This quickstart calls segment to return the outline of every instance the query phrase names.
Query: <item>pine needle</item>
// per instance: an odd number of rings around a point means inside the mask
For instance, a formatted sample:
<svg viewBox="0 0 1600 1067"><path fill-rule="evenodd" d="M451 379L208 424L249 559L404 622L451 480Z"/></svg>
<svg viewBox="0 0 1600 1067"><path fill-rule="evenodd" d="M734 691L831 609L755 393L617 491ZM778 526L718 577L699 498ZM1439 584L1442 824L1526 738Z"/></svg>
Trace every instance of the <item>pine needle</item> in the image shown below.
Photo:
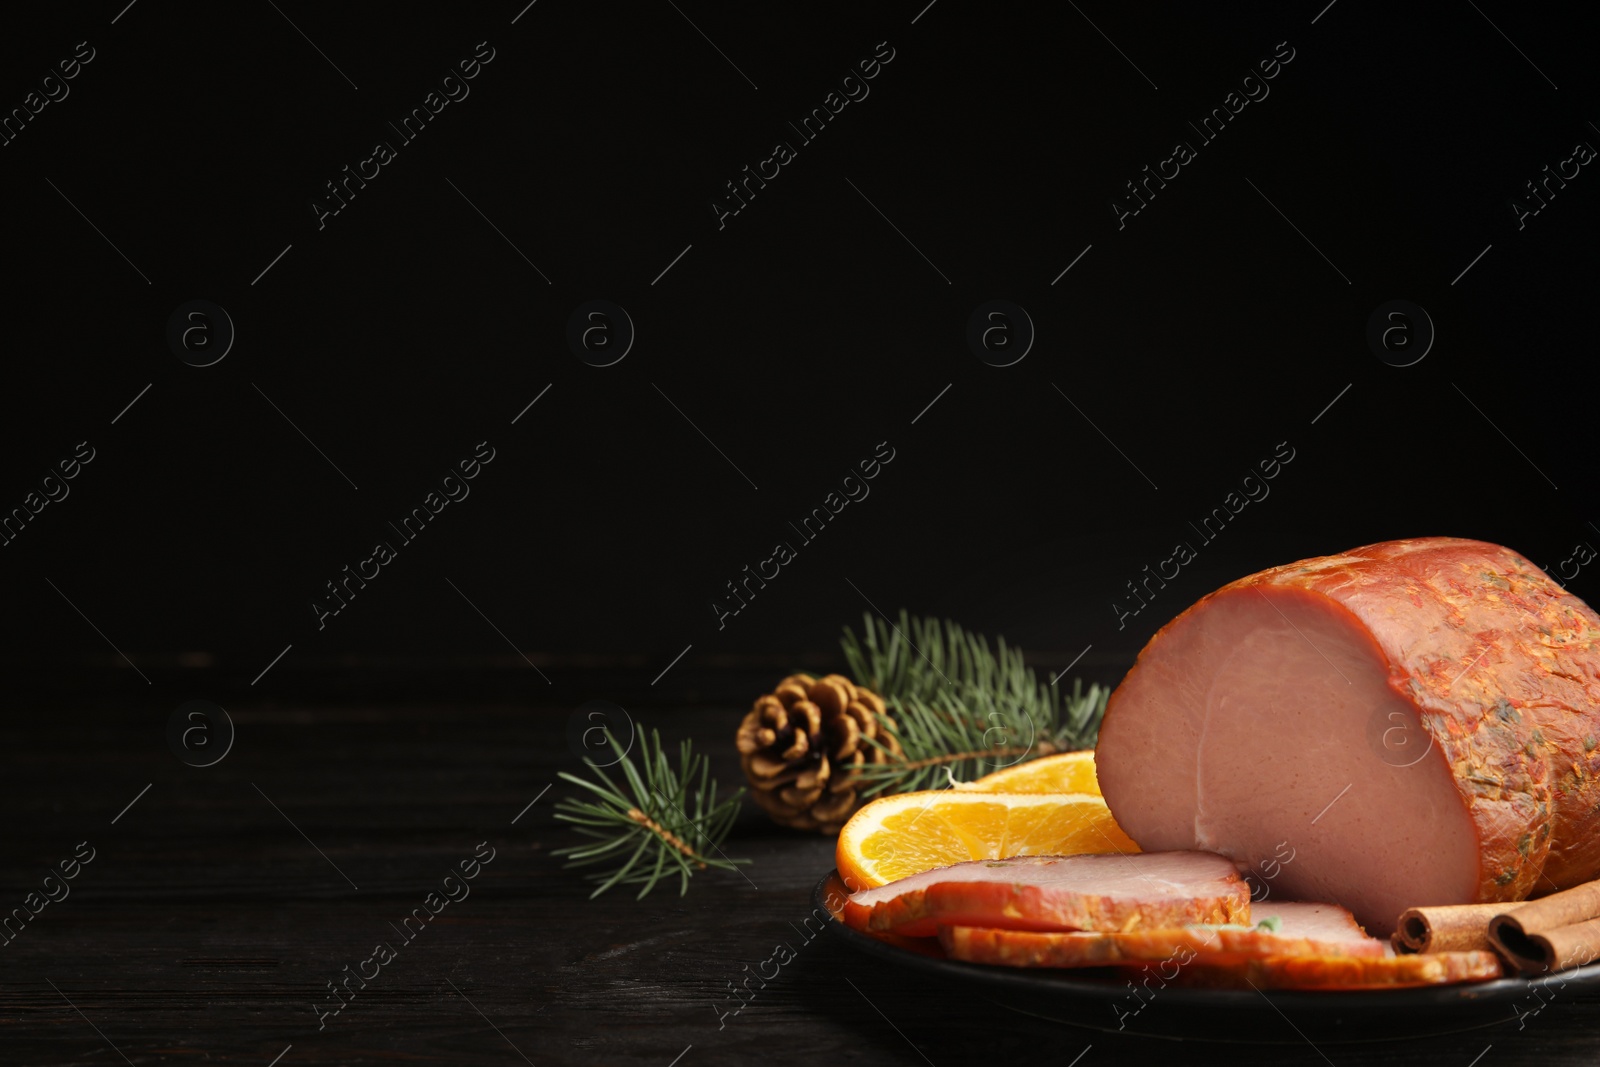
<svg viewBox="0 0 1600 1067"><path fill-rule="evenodd" d="M561 772L559 777L590 792L594 799L567 797L558 802L555 818L573 825L576 832L601 842L558 849L552 854L568 858L568 869L615 861L615 866L585 876L598 884L590 899L618 885L639 885L638 899L650 892L665 876L679 874L680 895L686 893L693 872L709 869L732 870L750 860L729 858L720 850L738 814L743 788L719 802L708 758L694 755L688 740L682 743L676 770L663 751L658 732L652 730L647 739L641 730L638 735L644 742L638 767L626 751L617 765L627 784L624 791L593 760L585 759L598 782ZM616 739L606 730L607 751L618 751Z"/></svg>
<svg viewBox="0 0 1600 1067"><path fill-rule="evenodd" d="M854 680L885 698L902 752L885 763L860 767L866 795L933 788L947 782L969 781L1000 768L1040 756L1093 747L1110 690L1095 684L1085 688L1076 678L1068 695L1060 681L1054 686L1040 680L1024 662L1021 651L965 631L952 622L914 617L902 608L897 624L865 612L862 638L846 627L840 643Z"/></svg>

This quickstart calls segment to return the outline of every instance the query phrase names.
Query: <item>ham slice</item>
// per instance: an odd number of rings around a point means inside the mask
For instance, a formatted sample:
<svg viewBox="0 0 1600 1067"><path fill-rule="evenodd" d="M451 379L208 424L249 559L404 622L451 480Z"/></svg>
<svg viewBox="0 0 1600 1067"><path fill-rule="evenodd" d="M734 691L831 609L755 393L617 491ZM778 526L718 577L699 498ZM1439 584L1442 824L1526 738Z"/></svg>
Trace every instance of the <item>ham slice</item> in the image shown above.
<svg viewBox="0 0 1600 1067"><path fill-rule="evenodd" d="M1025 930L1125 930L1199 923L1244 922L1250 918L1249 888L1226 858L1192 851L1158 854L1089 854L971 861L920 873L886 885L853 894L845 915L865 916L867 928L909 936L933 936L941 925L963 925Z"/></svg>
<svg viewBox="0 0 1600 1067"><path fill-rule="evenodd" d="M948 925L940 928L939 939L950 957L970 962L1021 967L1087 967L1174 960L1186 964L1236 964L1269 957L1382 957L1393 953L1387 941L1368 937L1348 911L1337 906L1313 903L1284 903L1253 908L1252 919L1260 920L1274 915L1281 920L1277 932L1246 926L1190 926L1133 930L1129 932L1041 932Z"/></svg>
<svg viewBox="0 0 1600 1067"><path fill-rule="evenodd" d="M1600 616L1517 553L1499 546L1452 537L1382 543L1272 569L1241 579L1202 599L1156 633L1110 699L1097 750L1097 775L1107 803L1120 826L1146 851L1202 849L1228 856L1243 870L1269 870L1274 894L1344 904L1373 934L1388 935L1407 906L1512 901L1600 876Z"/></svg>
<svg viewBox="0 0 1600 1067"><path fill-rule="evenodd" d="M1285 956L1214 965L1199 962L1179 970L1172 982L1178 985L1223 988L1354 990L1427 986L1489 980L1503 976L1500 958L1489 951L1453 951L1389 956Z"/></svg>

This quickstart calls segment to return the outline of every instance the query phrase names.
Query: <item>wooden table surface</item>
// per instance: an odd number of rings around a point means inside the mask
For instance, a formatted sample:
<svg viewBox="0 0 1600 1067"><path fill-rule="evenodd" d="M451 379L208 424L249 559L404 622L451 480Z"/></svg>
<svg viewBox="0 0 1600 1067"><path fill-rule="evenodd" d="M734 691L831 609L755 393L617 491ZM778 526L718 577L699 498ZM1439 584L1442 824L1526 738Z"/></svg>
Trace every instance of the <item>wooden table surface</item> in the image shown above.
<svg viewBox="0 0 1600 1067"><path fill-rule="evenodd" d="M664 886L641 902L622 892L589 901L586 885L550 853L578 839L552 818L555 800L575 791L555 775L579 767L566 736L570 707L436 705L304 706L280 703L228 705L238 736L227 757L211 768L187 767L156 742L170 708L90 701L35 715L14 708L1 729L7 757L0 908L20 907L49 871L87 842L93 853L61 900L47 904L0 952L0 1061L9 1064L604 1064L695 1067L717 1064L970 1064L1043 1054L1049 1063L1477 1064L1593 1064L1600 1060L1600 997L1560 996L1537 1016L1437 1039L1312 1047L1272 1013L1217 1021L1217 1030L1289 1043L1267 1046L1157 1040L1049 1024L860 955L830 937L798 938L813 884L831 865L832 841L773 828L750 807L726 849L754 861L742 873L706 872L683 898ZM635 718L713 750L720 780L738 779L731 745L738 705L629 708ZM394 927L485 841L494 858L415 940L402 942ZM798 949L795 959L735 1017L727 993L782 940ZM394 957L334 1016L327 984L361 967L379 941L398 946Z"/></svg>

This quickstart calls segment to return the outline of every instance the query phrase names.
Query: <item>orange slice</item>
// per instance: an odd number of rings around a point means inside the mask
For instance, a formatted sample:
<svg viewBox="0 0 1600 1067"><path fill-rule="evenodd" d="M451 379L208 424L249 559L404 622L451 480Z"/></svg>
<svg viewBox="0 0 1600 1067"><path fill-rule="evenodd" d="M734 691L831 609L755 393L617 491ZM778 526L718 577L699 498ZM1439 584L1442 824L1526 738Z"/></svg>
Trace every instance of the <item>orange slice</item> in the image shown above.
<svg viewBox="0 0 1600 1067"><path fill-rule="evenodd" d="M972 782L958 784L957 788L965 792L1046 793L1085 793L1099 796L1100 792L1096 776L1094 752L1090 749L1040 757L997 770Z"/></svg>
<svg viewBox="0 0 1600 1067"><path fill-rule="evenodd" d="M1038 855L1139 852L1138 846L1117 826L1102 797L1084 793L1044 794L983 793L936 790L904 793L877 799L853 815L840 832L836 854L837 869L851 892L883 885L910 875L964 861Z"/></svg>

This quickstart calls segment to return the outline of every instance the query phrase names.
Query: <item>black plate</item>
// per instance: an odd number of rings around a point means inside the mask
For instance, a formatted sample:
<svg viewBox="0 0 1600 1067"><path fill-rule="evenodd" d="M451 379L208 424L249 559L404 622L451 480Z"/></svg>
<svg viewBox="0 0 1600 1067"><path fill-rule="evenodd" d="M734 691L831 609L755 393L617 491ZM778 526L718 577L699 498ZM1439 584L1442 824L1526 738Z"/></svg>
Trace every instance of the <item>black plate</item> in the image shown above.
<svg viewBox="0 0 1600 1067"><path fill-rule="evenodd" d="M1600 987L1600 963L1532 979L1510 978L1458 985L1367 991L1244 991L1168 987L1135 993L1128 979L1108 969L1051 970L998 967L925 956L860 933L835 920L828 924L831 933L853 948L892 964L935 977L1012 1011L1079 1027L1160 1037L1258 1044L1383 1041L1429 1036L1500 1025L1538 1011L1544 1003ZM821 878L812 894L813 904L827 913L830 881L841 891L835 871Z"/></svg>

